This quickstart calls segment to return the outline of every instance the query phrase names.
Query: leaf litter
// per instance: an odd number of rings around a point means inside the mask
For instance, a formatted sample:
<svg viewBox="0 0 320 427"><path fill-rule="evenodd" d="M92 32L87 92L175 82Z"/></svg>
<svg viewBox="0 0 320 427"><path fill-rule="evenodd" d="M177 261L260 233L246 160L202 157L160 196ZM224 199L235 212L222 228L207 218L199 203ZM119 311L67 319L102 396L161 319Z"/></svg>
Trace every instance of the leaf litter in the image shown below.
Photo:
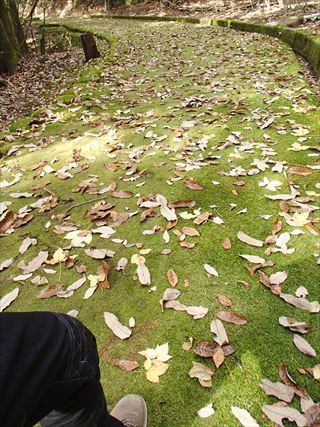
<svg viewBox="0 0 320 427"><path fill-rule="evenodd" d="M70 244L69 248L61 249L50 258L40 254L26 265L23 260L17 264L23 271L23 277L30 278L34 272L50 261L57 261L60 267L63 262L80 273L86 272L86 267L73 259L69 252L75 248L84 248L91 243L93 238L109 239L115 232L114 228L121 229L121 225L139 212L129 211L135 198L144 198L142 182L141 187L142 196L126 189L118 190L116 178L107 186L100 182L98 175L89 175L74 187L74 192L79 192L83 198L89 194L108 194L111 198L129 200L124 212L117 204L118 200L114 201L115 205L103 200L96 201L83 216L97 228L89 230L83 225L73 225L67 215L61 217L59 224L55 224L53 216L47 223L46 231L53 227L57 235L67 233L64 237ZM104 153L113 160L106 165L108 171L114 172L123 168L124 173L117 180L124 182L133 182L140 178L147 179L144 175L150 173L140 168L144 155L155 155L158 149L165 155L174 156L175 170L166 183L174 190L177 182L182 181L190 193L194 191L198 194L208 190L207 186L189 176L188 172L210 165L217 165L221 156L212 156L212 153L205 157L192 156L207 150L208 138L188 144L189 130L198 127L200 121L193 113L191 118L180 120L180 130L174 129L178 136L185 139L185 148L180 152L160 142L168 137L160 138L155 130L141 130L148 141L149 146L138 147L128 144L128 161L122 162L118 157L122 145L117 140L115 130L103 129L114 145L110 149L104 147ZM161 231L165 243L170 247L177 236L183 251L192 253L196 244L186 241L186 235L201 244L202 235L206 235L205 226L229 226L226 217L204 210L209 208L192 199L179 200L170 203L162 193L146 197L141 204L137 203L139 209L145 208L149 211L144 216L144 221L159 221L164 218L167 222L167 228L160 225L151 226L151 233L141 234L147 237ZM277 153L267 133L263 137L268 144L248 140L239 132L232 132L227 139L211 150L218 150L223 155L239 160L245 155L254 153L254 158L250 169L230 163L227 171L222 171L221 175L228 177L236 177L232 193L235 198L246 188L247 182L242 176L250 177L268 170L282 174L288 173L294 176L310 176L314 168L300 165L288 166L285 161L273 160ZM272 225L272 234L264 240L259 240L241 231L237 233L238 240L243 243L260 248L267 247L263 256L268 256L278 252L288 257L293 251L292 244L294 233L285 231L281 233L283 227L298 227L315 234L317 233L312 214L313 210L308 203L313 201L300 197L301 187L291 183L289 193L266 195L267 199L280 201L280 209L279 216ZM296 296L282 293L281 288L288 276L285 271L261 275L263 269L272 266L272 261L263 259L260 255L239 254L240 257L254 265L249 267L253 277L257 271L262 281L273 293L294 306L316 313L320 310L318 301L308 302L306 290L300 290ZM212 362L217 368L221 366L225 357L235 351L229 343L228 336L220 319L240 325L247 323L247 318L235 312L226 310L214 314L219 318L211 322L211 330L213 334L213 341L200 341L196 346L197 352L203 354L211 352ZM59 204L59 197L53 194L47 197L39 194L22 192L10 193L13 198L19 198L35 196L38 200L25 208L19 213L6 209L11 205L1 206L1 225L5 233L11 233L16 226L25 224L32 219L28 210L37 209L41 212L48 212ZM83 298L90 298L98 288L109 288L109 264L100 264L95 274L89 274L87 280L84 276L65 288L59 283L49 286L41 291L44 298L51 296L69 297L89 280L90 285ZM177 288L167 288L160 302L162 309L170 308L180 311L185 311L195 319L203 318L210 310L201 306L187 306L177 300L181 293ZM68 171L72 169L73 174L83 158L79 152L74 154L77 158L58 169L42 161L32 167L36 178L56 172L57 177L61 179L74 179ZM278 124L277 117L274 113L265 115L258 111L250 111L250 119L257 122L259 128L267 132L271 128L280 134L288 131ZM153 382L158 382L160 377L168 368L166 361L148 357L146 361L147 379ZM137 266L136 273L141 286L151 286L151 274L147 266L144 254L140 253L130 261ZM114 117L117 127L124 126L124 121L138 133L147 123L138 122L134 114L128 111L119 110ZM92 259L88 265L97 264L106 257L113 257L114 251L110 252L106 249L98 249L94 246L78 252L80 256L84 253ZM299 333L307 333L308 325L304 322L299 322L289 317L279 318L279 324ZM180 287L183 282L183 277L179 282L174 263L167 263L164 271L170 272L167 277L170 285ZM244 426L248 422L255 425L248 411L232 406L232 412ZM288 125L293 135L308 140L309 129L293 124L288 119ZM276 191L284 182L265 177L261 185L265 190ZM222 241L222 248L233 256L231 249L238 244L233 240L235 236L231 234ZM138 368L137 362L119 359L117 366L126 371ZM303 422L297 413L293 413L287 408L289 415L281 413L274 416L281 424L282 418L295 419L298 424ZM7 181L2 181L1 186L5 188L15 184L20 181L22 175L13 175L14 169ZM138 242L132 244L121 238L112 240L113 244L120 244L129 249L135 245L139 250ZM116 269L124 274L128 263L127 258L123 257L118 260ZM226 308L231 307L231 302L224 294L217 294L218 301ZM20 247L20 254L25 253L34 243L30 243L31 238L26 238ZM38 274L30 281L40 287L48 279ZM301 146L302 141L294 143L290 149L297 151L311 149L309 145ZM202 386L210 387L212 375L203 375L206 379L197 378ZM209 264L205 264L205 271L212 276L219 277L217 270ZM42 180L32 186L35 192L51 184ZM239 112L243 115L242 100L236 102L232 114ZM185 100L185 106L199 101L201 106L207 100L200 98ZM239 205L237 214L250 214L250 206L244 207ZM14 262L14 258L1 262L1 270L7 268ZM174 254L177 249L164 249L156 247L164 255ZM218 103L231 103L222 94L214 101ZM306 343L298 338L299 345L306 351L312 352ZM95 161L96 157L90 152L85 159L89 163ZM113 323L115 329L125 327L118 320ZM194 341L189 339L184 346L190 350ZM184 223L180 230L176 229L178 218ZM194 228L189 226L190 223L201 227L201 234ZM154 112L148 117L155 128ZM175 209L195 209L177 214ZM157 162L154 167L163 167L167 162ZM221 273L228 268L219 262ZM212 185L222 184L222 181L212 181ZM264 387L274 388L274 385L264 383ZM170 201L176 196L172 190ZM211 411L209 404L203 411ZM55 249L49 248L50 257ZM216 209L217 205L210 205L210 209ZM261 151L262 156L256 154L256 150ZM47 269L42 269L46 274L50 274ZM271 215L264 215L266 221ZM291 383L285 385L294 388ZM235 150L230 154L230 147ZM80 173L87 169L82 167ZM114 265L110 263L112 272ZM275 387L279 394L279 386Z"/></svg>

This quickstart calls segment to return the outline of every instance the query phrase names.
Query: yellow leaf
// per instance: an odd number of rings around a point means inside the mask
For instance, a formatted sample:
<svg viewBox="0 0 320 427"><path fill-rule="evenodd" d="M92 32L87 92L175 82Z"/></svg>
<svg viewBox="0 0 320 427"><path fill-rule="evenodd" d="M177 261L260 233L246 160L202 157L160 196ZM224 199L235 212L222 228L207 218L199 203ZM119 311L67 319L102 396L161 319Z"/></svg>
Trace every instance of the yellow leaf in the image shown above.
<svg viewBox="0 0 320 427"><path fill-rule="evenodd" d="M144 363L144 367L146 371L147 370L148 371L152 366L152 362L150 358L147 358Z"/></svg>
<svg viewBox="0 0 320 427"><path fill-rule="evenodd" d="M64 253L62 248L58 248L54 253L53 255L53 259L57 261L57 262L61 262L65 260L66 259L66 255Z"/></svg>
<svg viewBox="0 0 320 427"><path fill-rule="evenodd" d="M309 212L303 212L299 214L298 212L295 212L292 218L296 226L302 226L308 223L309 222L308 218L309 216Z"/></svg>
<svg viewBox="0 0 320 427"><path fill-rule="evenodd" d="M138 265L144 264L145 263L145 259L142 255L138 254L133 254L135 255L132 255L131 259L131 263Z"/></svg>
<svg viewBox="0 0 320 427"><path fill-rule="evenodd" d="M148 380L149 381L153 383L159 383L159 376L163 375L165 373L169 366L169 364L163 363L159 366L152 366L146 373L146 377Z"/></svg>
<svg viewBox="0 0 320 427"><path fill-rule="evenodd" d="M140 250L140 254L142 255L146 255L150 253L151 251L151 250L149 247L148 249L144 249Z"/></svg>

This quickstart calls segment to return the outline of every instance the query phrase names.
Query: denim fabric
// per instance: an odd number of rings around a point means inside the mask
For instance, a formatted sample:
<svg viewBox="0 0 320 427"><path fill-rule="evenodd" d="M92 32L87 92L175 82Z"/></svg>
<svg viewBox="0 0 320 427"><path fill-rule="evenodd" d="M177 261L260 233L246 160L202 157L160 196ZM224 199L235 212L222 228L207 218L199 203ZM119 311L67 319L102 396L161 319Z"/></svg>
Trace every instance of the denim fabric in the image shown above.
<svg viewBox="0 0 320 427"><path fill-rule="evenodd" d="M71 427L120 427L124 425L107 412L106 402L100 381L99 360L94 336L78 320L63 314L44 312L35 312L31 313L0 313L0 427L31 427L41 420L42 427L60 426Z"/></svg>

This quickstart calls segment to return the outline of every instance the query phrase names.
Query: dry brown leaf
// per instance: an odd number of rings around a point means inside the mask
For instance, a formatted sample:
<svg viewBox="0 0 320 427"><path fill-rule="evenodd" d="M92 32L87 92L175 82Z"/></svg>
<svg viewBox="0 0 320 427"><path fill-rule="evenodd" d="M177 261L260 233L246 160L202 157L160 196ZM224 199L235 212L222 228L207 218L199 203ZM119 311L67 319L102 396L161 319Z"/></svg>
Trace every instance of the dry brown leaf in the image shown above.
<svg viewBox="0 0 320 427"><path fill-rule="evenodd" d="M314 357L316 357L316 352L313 347L309 344L307 340L296 334L294 334L293 341L298 350L307 355Z"/></svg>
<svg viewBox="0 0 320 427"><path fill-rule="evenodd" d="M63 291L63 286L60 284L54 284L56 285L51 285L42 290L37 296L37 299L47 299L57 295L59 291L60 292Z"/></svg>
<svg viewBox="0 0 320 427"><path fill-rule="evenodd" d="M294 388L296 394L301 397L307 397L308 395L305 389L297 384L290 376L285 365L282 361L279 366L279 375L284 384L285 384Z"/></svg>
<svg viewBox="0 0 320 427"><path fill-rule="evenodd" d="M225 329L223 324L220 319L216 319L211 322L210 327L211 332L215 334L214 341L221 346L224 346L229 343L228 337Z"/></svg>
<svg viewBox="0 0 320 427"><path fill-rule="evenodd" d="M113 191L112 190L111 195L116 198L127 199L132 197L133 195L133 193L129 191L119 190L117 191Z"/></svg>
<svg viewBox="0 0 320 427"><path fill-rule="evenodd" d="M17 216L13 211L8 210L5 214L3 218L0 222L0 233L4 233L11 227L15 220L16 220Z"/></svg>
<svg viewBox="0 0 320 427"><path fill-rule="evenodd" d="M231 240L227 237L225 237L223 241L222 245L225 250L227 250L231 249L232 245Z"/></svg>
<svg viewBox="0 0 320 427"><path fill-rule="evenodd" d="M193 345L193 337L188 337L187 341L182 344L182 349L185 351L190 351Z"/></svg>
<svg viewBox="0 0 320 427"><path fill-rule="evenodd" d="M253 238L250 236L241 231L240 230L237 234L237 238L242 242L256 247L262 247L264 244L264 242L260 240Z"/></svg>
<svg viewBox="0 0 320 427"><path fill-rule="evenodd" d="M137 266L137 270L136 270L140 284L144 286L149 286L151 283L151 278L149 270L145 264L140 264Z"/></svg>
<svg viewBox="0 0 320 427"><path fill-rule="evenodd" d="M311 313L318 313L320 310L320 304L316 301L310 302L305 298L298 298L290 294L285 294L281 293L279 296L285 301L290 304L308 311Z"/></svg>
<svg viewBox="0 0 320 427"><path fill-rule="evenodd" d="M273 383L267 379L262 379L260 383L260 386L264 391L267 395L271 395L276 397L281 400L289 403L291 402L293 398L295 393L295 389L292 387L279 382Z"/></svg>
<svg viewBox="0 0 320 427"><path fill-rule="evenodd" d="M279 426L283 427L282 419L286 419L296 422L298 427L305 427L307 424L306 418L300 412L295 409L288 406L279 406L276 404L272 405L263 405L262 410L269 419L274 422Z"/></svg>
<svg viewBox="0 0 320 427"><path fill-rule="evenodd" d="M191 200L179 200L174 202L170 204L169 203L169 207L174 208L191 208L195 207L196 203L195 201Z"/></svg>
<svg viewBox="0 0 320 427"><path fill-rule="evenodd" d="M140 367L140 364L136 361L127 360L121 359L117 359L113 361L113 364L118 367L124 371L129 372L134 370Z"/></svg>
<svg viewBox="0 0 320 427"><path fill-rule="evenodd" d="M7 259L0 263L0 272L4 270L10 266L14 261L14 259L10 258L11 259Z"/></svg>
<svg viewBox="0 0 320 427"><path fill-rule="evenodd" d="M194 219L193 223L197 225L200 225L206 223L212 215L210 212L203 212L203 213L199 215Z"/></svg>
<svg viewBox="0 0 320 427"><path fill-rule="evenodd" d="M211 378L214 372L205 365L193 361L192 364L193 365L189 372L190 379L191 378L196 378L200 381L204 381L206 383L200 383L202 386L207 387L211 387L210 382L211 382Z"/></svg>
<svg viewBox="0 0 320 427"><path fill-rule="evenodd" d="M271 285L279 285L283 283L287 278L288 277L288 273L284 271L280 272L277 272L273 274L269 277L269 281Z"/></svg>
<svg viewBox="0 0 320 427"><path fill-rule="evenodd" d="M310 427L319 427L320 425L320 403L317 403L309 408L305 413L305 415L307 422L307 426Z"/></svg>
<svg viewBox="0 0 320 427"><path fill-rule="evenodd" d="M189 249L193 249L195 247L195 243L191 243L186 241L182 241L181 243L180 241L180 246L183 248Z"/></svg>
<svg viewBox="0 0 320 427"><path fill-rule="evenodd" d="M190 179L187 182L186 180L185 186L190 189L193 190L198 190L196 191L203 190L204 187L198 183Z"/></svg>
<svg viewBox="0 0 320 427"><path fill-rule="evenodd" d="M182 228L182 233L186 235L191 237L200 236L199 232L194 228L192 227L188 227L186 226Z"/></svg>
<svg viewBox="0 0 320 427"><path fill-rule="evenodd" d="M291 174L302 176L307 176L311 174L312 172L313 171L309 168L304 166L292 166L288 168L287 172Z"/></svg>
<svg viewBox="0 0 320 427"><path fill-rule="evenodd" d="M195 346L194 351L198 356L205 358L212 358L218 346L216 343L206 341L202 341Z"/></svg>
<svg viewBox="0 0 320 427"><path fill-rule="evenodd" d="M309 325L305 322L300 322L295 319L290 317L285 317L283 316L279 318L279 324L290 329L291 331L298 332L304 334L308 332L309 330Z"/></svg>
<svg viewBox="0 0 320 427"><path fill-rule="evenodd" d="M0 298L0 312L3 312L17 297L19 293L19 288L17 287L12 291Z"/></svg>
<svg viewBox="0 0 320 427"><path fill-rule="evenodd" d="M218 368L223 364L225 355L224 356L224 352L222 348L223 347L218 346L212 357L216 368Z"/></svg>
<svg viewBox="0 0 320 427"><path fill-rule="evenodd" d="M247 318L244 316L232 311L221 311L217 313L217 317L221 320L238 325L245 325L247 322Z"/></svg>
<svg viewBox="0 0 320 427"><path fill-rule="evenodd" d="M276 235L277 234L281 231L282 227L282 221L277 217L274 222L272 226L272 235Z"/></svg>
<svg viewBox="0 0 320 427"><path fill-rule="evenodd" d="M129 328L121 324L118 318L113 313L109 312L104 312L104 318L105 322L107 325L116 336L121 339L126 339L130 337L132 332Z"/></svg>
<svg viewBox="0 0 320 427"><path fill-rule="evenodd" d="M107 263L108 262L102 261L100 265L97 269L96 274L99 278L98 282L100 287L106 289L110 288L110 284L108 280L109 268L109 267Z"/></svg>
<svg viewBox="0 0 320 427"><path fill-rule="evenodd" d="M232 305L232 304L229 298L228 299L225 295L221 294L218 294L217 296L218 300L220 303L221 304L226 307L231 307Z"/></svg>
<svg viewBox="0 0 320 427"><path fill-rule="evenodd" d="M266 260L258 256L253 255L239 254L237 254L241 257L245 259L251 263L256 264L263 264L265 261Z"/></svg>
<svg viewBox="0 0 320 427"><path fill-rule="evenodd" d="M113 257L115 253L115 252L110 250L104 249L98 249L88 248L90 249L85 249L85 252L86 254L94 259L103 259L106 257Z"/></svg>
<svg viewBox="0 0 320 427"><path fill-rule="evenodd" d="M169 269L167 272L167 278L170 285L170 286L175 287L178 283L178 277L174 270L173 269Z"/></svg>
<svg viewBox="0 0 320 427"><path fill-rule="evenodd" d="M233 415L236 417L243 427L259 427L259 425L256 421L246 409L243 409L235 406L231 406L231 410Z"/></svg>
<svg viewBox="0 0 320 427"><path fill-rule="evenodd" d="M47 260L48 256L48 252L46 251L40 251L38 255L34 258L23 268L23 272L24 274L28 274L33 272L40 268L43 263Z"/></svg>

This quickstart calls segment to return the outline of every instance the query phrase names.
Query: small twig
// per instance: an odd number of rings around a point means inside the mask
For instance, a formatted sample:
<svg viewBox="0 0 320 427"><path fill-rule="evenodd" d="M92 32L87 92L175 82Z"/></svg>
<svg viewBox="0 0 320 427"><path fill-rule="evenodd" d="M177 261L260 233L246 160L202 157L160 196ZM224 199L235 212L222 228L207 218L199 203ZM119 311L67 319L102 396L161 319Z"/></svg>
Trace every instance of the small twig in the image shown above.
<svg viewBox="0 0 320 427"><path fill-rule="evenodd" d="M225 361L225 366L226 366L229 373L232 379L234 380L235 378L230 369L227 363Z"/></svg>
<svg viewBox="0 0 320 427"><path fill-rule="evenodd" d="M91 203L105 199L105 196L104 196L94 199L87 200L87 201L72 205L62 214L62 218L63 217L74 208L77 207L79 207L89 203Z"/></svg>

